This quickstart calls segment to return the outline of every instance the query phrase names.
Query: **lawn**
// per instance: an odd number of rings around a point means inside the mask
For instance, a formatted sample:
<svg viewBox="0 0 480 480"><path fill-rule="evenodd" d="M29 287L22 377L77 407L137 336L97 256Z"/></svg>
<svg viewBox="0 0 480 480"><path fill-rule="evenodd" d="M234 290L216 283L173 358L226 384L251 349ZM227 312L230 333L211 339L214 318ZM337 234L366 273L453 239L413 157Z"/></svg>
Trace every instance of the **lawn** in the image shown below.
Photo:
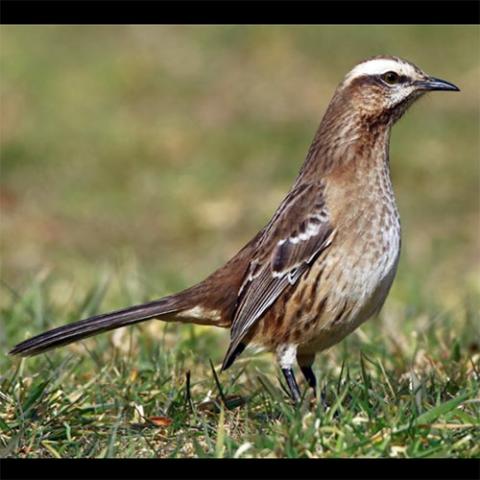
<svg viewBox="0 0 480 480"><path fill-rule="evenodd" d="M478 457L480 453L480 274L479 270L480 194L480 36L478 26L252 27L45 27L3 26L0 32L0 208L1 281L0 286L0 457ZM18 342L51 327L171 293L196 283L228 259L267 222L297 173L318 124L338 81L360 59L382 53L403 56L433 75L450 81L462 88L459 94L433 93L419 102L393 130L391 145L392 177L402 221L402 253L397 277L383 311L335 347L317 356L315 369L328 406L313 403L308 391L300 409L291 408L272 355L246 351L229 371L217 374L228 343L228 331L203 327L152 322L107 334L29 359L10 358L6 352Z"/></svg>

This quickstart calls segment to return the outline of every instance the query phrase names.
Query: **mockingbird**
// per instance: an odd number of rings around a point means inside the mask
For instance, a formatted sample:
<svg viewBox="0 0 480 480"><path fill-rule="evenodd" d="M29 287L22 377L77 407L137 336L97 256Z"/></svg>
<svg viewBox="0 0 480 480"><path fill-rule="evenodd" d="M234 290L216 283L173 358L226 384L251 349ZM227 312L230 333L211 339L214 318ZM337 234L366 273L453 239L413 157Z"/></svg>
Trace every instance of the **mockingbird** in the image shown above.
<svg viewBox="0 0 480 480"><path fill-rule="evenodd" d="M311 367L317 353L335 344L381 309L396 273L400 250L400 222L389 173L389 142L391 128L413 102L426 92L434 90L459 91L455 85L428 75L410 62L391 56L378 56L364 61L355 66L338 86L323 118L295 182L267 225L228 262L200 283L179 293L151 302L96 316L53 329L18 344L10 353L29 356L106 331L151 319L211 325L230 329L230 344L221 369L227 369L248 344L255 344L275 352L293 399L299 401L300 393L292 368L296 359L309 385L315 389L316 380Z"/></svg>

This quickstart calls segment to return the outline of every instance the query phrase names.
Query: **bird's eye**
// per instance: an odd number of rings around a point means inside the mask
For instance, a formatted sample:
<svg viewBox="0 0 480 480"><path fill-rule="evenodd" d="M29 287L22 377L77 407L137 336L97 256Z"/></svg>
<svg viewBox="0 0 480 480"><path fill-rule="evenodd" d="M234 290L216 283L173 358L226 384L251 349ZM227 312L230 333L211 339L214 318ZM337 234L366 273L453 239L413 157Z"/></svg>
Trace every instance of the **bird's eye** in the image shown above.
<svg viewBox="0 0 480 480"><path fill-rule="evenodd" d="M391 85L398 83L400 78L398 74L397 73L393 71L389 71L382 75L382 80Z"/></svg>

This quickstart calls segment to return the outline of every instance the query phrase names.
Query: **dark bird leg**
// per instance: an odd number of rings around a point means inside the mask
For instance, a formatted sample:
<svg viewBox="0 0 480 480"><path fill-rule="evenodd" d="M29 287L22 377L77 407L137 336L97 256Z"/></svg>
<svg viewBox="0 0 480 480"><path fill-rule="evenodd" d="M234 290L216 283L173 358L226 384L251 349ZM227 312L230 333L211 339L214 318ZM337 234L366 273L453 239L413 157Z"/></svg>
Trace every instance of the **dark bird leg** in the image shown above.
<svg viewBox="0 0 480 480"><path fill-rule="evenodd" d="M317 399L317 394L316 389L317 381L311 365L306 366L300 366L301 371L309 386L312 388L313 392L314 398ZM324 409L328 409L328 403L327 403L324 391L322 390L319 395L320 397L320 401Z"/></svg>
<svg viewBox="0 0 480 480"><path fill-rule="evenodd" d="M315 375L311 366L307 366L300 366L301 370L302 373L309 386L312 388L314 396L316 396L316 385L317 383Z"/></svg>
<svg viewBox="0 0 480 480"><path fill-rule="evenodd" d="M282 372L285 378L291 396L295 403L300 403L301 397L300 391L294 375L293 368L282 368Z"/></svg>
<svg viewBox="0 0 480 480"><path fill-rule="evenodd" d="M315 359L315 355L309 354L303 354L297 353L297 362L305 379L310 387L312 388L315 398L316 396L316 387L317 383L315 375L312 368Z"/></svg>
<svg viewBox="0 0 480 480"><path fill-rule="evenodd" d="M316 355L303 355L297 354L297 362L300 368L302 373L310 388L312 388L315 399L317 399L317 394L316 390L317 382L316 377L313 371L312 366ZM319 395L319 399L325 410L328 406L325 398L325 394L322 390Z"/></svg>

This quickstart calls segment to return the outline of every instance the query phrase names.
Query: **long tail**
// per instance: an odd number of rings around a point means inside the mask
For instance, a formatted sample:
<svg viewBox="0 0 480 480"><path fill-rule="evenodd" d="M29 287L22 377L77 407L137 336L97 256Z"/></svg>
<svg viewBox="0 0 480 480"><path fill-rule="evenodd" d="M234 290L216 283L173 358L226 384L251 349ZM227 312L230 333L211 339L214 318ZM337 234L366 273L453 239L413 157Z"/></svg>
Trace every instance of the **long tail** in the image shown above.
<svg viewBox="0 0 480 480"><path fill-rule="evenodd" d="M13 355L30 356L104 332L125 326L145 321L153 318L168 321L178 321L226 328L230 327L236 305L238 293L250 262L252 251L261 232L249 242L249 243L228 262L202 282L178 293L155 301L92 317L56 328L19 343L9 353Z"/></svg>
<svg viewBox="0 0 480 480"><path fill-rule="evenodd" d="M149 303L138 305L112 312L95 316L87 319L71 323L51 330L24 341L15 346L9 353L13 355L28 356L33 356L48 350L80 340L103 332L129 325L145 321L153 318L165 316L182 310L183 305L178 296L171 296Z"/></svg>

